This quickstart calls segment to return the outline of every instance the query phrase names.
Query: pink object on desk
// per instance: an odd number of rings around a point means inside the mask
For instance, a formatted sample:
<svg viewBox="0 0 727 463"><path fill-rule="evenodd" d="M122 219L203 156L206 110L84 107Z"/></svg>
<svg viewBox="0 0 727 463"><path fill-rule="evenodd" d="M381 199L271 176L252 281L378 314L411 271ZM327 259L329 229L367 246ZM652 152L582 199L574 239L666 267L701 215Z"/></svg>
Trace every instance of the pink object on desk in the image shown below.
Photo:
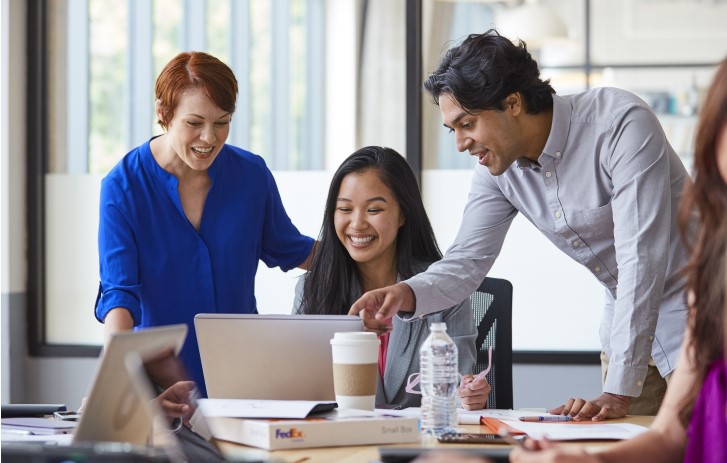
<svg viewBox="0 0 727 463"><path fill-rule="evenodd" d="M406 387L405 389L407 393L416 394L421 394L420 390L414 388L419 385L420 381L421 381L419 373L413 373L408 377ZM491 370L492 362L492 346L488 346L488 364L487 368L474 377L471 381L476 381L485 378L487 374ZM460 388L464 387L464 377L460 374L458 374L460 378Z"/></svg>

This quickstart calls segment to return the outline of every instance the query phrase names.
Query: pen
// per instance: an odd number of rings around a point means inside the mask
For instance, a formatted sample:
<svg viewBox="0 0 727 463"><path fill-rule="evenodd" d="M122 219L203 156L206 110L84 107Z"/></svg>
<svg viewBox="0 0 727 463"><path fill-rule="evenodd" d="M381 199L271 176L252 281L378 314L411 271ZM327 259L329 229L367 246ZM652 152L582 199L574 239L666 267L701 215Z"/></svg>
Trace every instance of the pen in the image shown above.
<svg viewBox="0 0 727 463"><path fill-rule="evenodd" d="M555 422L572 421L573 417L565 415L550 415L548 416L525 416L519 417L519 420L525 422Z"/></svg>
<svg viewBox="0 0 727 463"><path fill-rule="evenodd" d="M487 373L488 373L488 370L485 370L473 377L472 382L480 380L485 378Z"/></svg>

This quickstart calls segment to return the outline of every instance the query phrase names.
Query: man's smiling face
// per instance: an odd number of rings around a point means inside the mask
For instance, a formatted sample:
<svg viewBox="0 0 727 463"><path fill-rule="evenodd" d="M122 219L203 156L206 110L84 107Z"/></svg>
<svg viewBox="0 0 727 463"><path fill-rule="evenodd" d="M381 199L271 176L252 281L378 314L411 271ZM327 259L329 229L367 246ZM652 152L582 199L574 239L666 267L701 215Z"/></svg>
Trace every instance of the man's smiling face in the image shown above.
<svg viewBox="0 0 727 463"><path fill-rule="evenodd" d="M513 94L506 97L504 110L485 110L473 113L466 112L457 102L451 94L443 94L438 98L444 126L450 129L455 135L455 144L458 151L463 152L468 151L470 155L478 157L480 164L488 168L492 175L498 176L504 173L514 161L524 155L521 131L516 118L521 109L519 95Z"/></svg>

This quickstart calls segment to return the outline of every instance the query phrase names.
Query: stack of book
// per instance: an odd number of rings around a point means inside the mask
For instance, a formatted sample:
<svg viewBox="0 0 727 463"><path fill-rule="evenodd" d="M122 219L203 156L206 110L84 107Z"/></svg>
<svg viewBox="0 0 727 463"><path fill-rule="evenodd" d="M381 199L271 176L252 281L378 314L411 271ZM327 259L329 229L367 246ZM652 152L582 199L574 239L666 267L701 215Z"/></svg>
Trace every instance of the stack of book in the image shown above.
<svg viewBox="0 0 727 463"><path fill-rule="evenodd" d="M209 403L201 403L202 412L213 437L219 439L270 450L341 446L418 442L420 437L419 424L417 417L394 416L378 412L348 409L339 409L311 416L294 418L258 418L222 416L219 410L212 411ZM240 415L230 411L229 415Z"/></svg>

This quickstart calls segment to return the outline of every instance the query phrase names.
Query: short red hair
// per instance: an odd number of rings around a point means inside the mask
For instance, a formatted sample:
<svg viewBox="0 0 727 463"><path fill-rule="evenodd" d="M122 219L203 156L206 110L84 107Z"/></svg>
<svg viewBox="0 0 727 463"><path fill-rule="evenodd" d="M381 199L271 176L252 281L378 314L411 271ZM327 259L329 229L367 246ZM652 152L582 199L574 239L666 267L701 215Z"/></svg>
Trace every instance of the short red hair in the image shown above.
<svg viewBox="0 0 727 463"><path fill-rule="evenodd" d="M226 112L234 113L238 91L238 84L233 72L228 66L215 57L203 52L182 52L173 58L164 68L156 80L155 89L155 96L159 103L159 118L158 122L165 130L173 117L181 96L185 90L191 87L201 88L212 102Z"/></svg>

